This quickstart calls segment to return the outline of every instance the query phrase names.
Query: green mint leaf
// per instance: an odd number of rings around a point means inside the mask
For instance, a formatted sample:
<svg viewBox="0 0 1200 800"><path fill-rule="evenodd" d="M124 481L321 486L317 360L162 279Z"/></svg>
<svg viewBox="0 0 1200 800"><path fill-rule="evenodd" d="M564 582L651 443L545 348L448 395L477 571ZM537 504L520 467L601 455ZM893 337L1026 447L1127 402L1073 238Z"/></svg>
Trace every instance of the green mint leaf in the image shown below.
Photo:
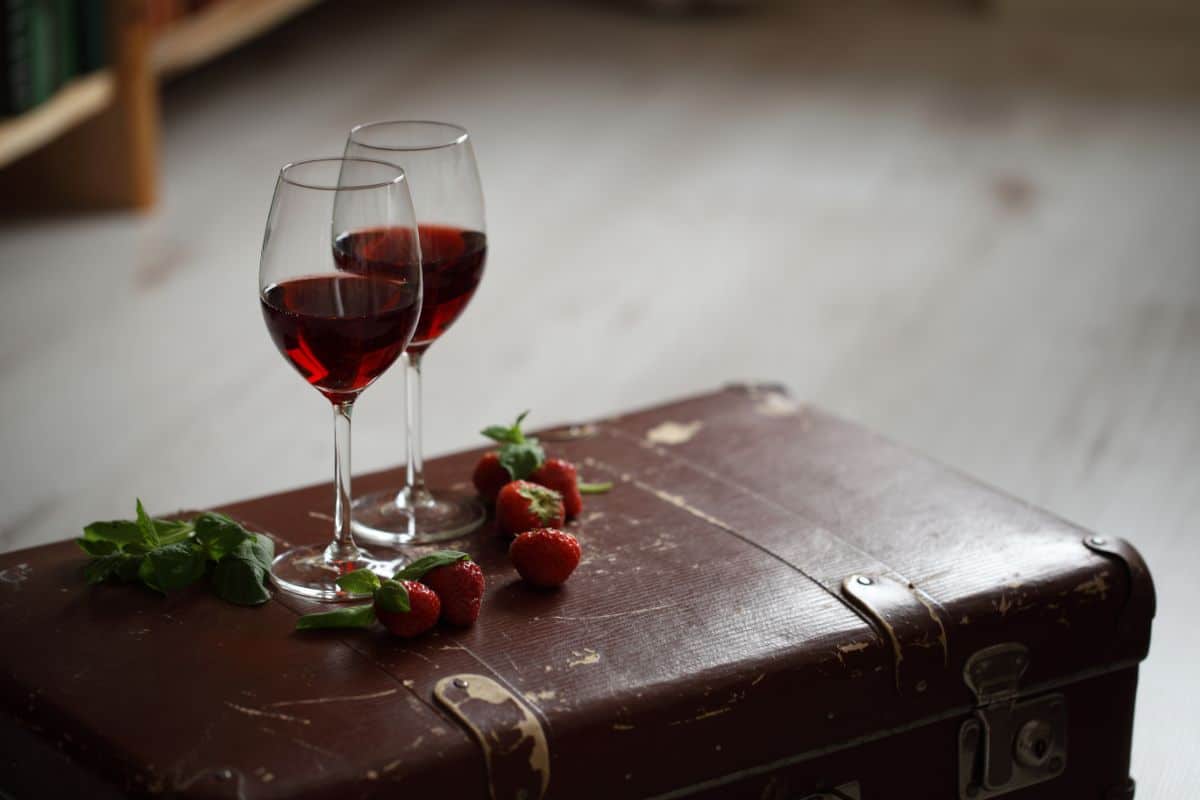
<svg viewBox="0 0 1200 800"><path fill-rule="evenodd" d="M185 520L171 520L153 519L153 523L159 544L170 544L188 539L194 528L193 523Z"/></svg>
<svg viewBox="0 0 1200 800"><path fill-rule="evenodd" d="M336 580L337 585L348 593L355 594L373 594L380 586L381 582L379 576L367 569L360 569L339 576Z"/></svg>
<svg viewBox="0 0 1200 800"><path fill-rule="evenodd" d="M147 513L144 508L141 500L137 498L136 505L136 511L137 515L136 522L143 543L153 544L157 545L160 541L153 520Z"/></svg>
<svg viewBox="0 0 1200 800"><path fill-rule="evenodd" d="M247 532L249 537L236 545L223 557L222 561L227 558L239 558L255 564L264 570L269 572L274 558L274 545L272 540L265 535Z"/></svg>
<svg viewBox="0 0 1200 800"><path fill-rule="evenodd" d="M252 535L239 524L225 515L213 512L205 512L195 518L194 523L197 541L204 547L209 558L217 562L244 542L250 539Z"/></svg>
<svg viewBox="0 0 1200 800"><path fill-rule="evenodd" d="M138 526L135 522L126 520L115 520L113 521L98 521L90 524L83 529L84 534L82 538L91 541L107 541L119 545L124 545L141 541L142 535Z"/></svg>
<svg viewBox="0 0 1200 800"><path fill-rule="evenodd" d="M119 545L110 541L89 539L82 537L75 540L79 547L87 554L96 557L108 555L119 551Z"/></svg>
<svg viewBox="0 0 1200 800"><path fill-rule="evenodd" d="M101 556L90 561L84 566L84 576L87 583L96 584L114 578L124 581L136 580L138 567L142 558L118 552Z"/></svg>
<svg viewBox="0 0 1200 800"><path fill-rule="evenodd" d="M349 628L366 628L372 625L376 619L373 604L341 608L331 611L304 615L297 619L296 630L307 630Z"/></svg>
<svg viewBox="0 0 1200 800"><path fill-rule="evenodd" d="M231 603L242 605L259 605L270 599L270 593L267 588L268 572L256 559L238 556L237 551L250 543L245 542L217 563L212 576L213 587L218 596Z"/></svg>
<svg viewBox="0 0 1200 800"><path fill-rule="evenodd" d="M137 572L137 577L148 587L161 593L165 593L163 589L157 584L157 577L155 569L149 555L141 557Z"/></svg>
<svg viewBox="0 0 1200 800"><path fill-rule="evenodd" d="M582 482L578 483L578 488L581 494L586 495L594 495L606 493L612 489L614 484L611 481L607 482L600 482L588 483Z"/></svg>
<svg viewBox="0 0 1200 800"><path fill-rule="evenodd" d="M544 451L536 439L529 439L519 443L504 444L498 451L498 462L505 468L514 480L521 480L527 478L543 464L545 460Z"/></svg>
<svg viewBox="0 0 1200 800"><path fill-rule="evenodd" d="M213 586L218 596L230 602L243 605L257 605L269 600L269 572L274 553L274 544L267 536L247 532L250 537L237 544L219 560L213 573Z"/></svg>
<svg viewBox="0 0 1200 800"><path fill-rule="evenodd" d="M124 558L119 561L116 567L116 575L119 580L127 583L131 583L139 580L141 566L144 560L143 556L124 554Z"/></svg>
<svg viewBox="0 0 1200 800"><path fill-rule="evenodd" d="M452 550L443 550L426 555L407 565L395 574L393 578L398 581L407 580L420 580L425 574L434 569L461 561L471 559L468 553Z"/></svg>
<svg viewBox="0 0 1200 800"><path fill-rule="evenodd" d="M251 554L257 564L263 568L263 570L269 573L274 559L274 541L265 535L256 533L252 533L252 537L249 541Z"/></svg>
<svg viewBox="0 0 1200 800"><path fill-rule="evenodd" d="M181 589L193 583L204 575L207 563L206 551L191 541L181 541L154 549L145 558L145 563L149 564L154 577L154 586L165 593Z"/></svg>
<svg viewBox="0 0 1200 800"><path fill-rule="evenodd" d="M375 595L375 602L381 609L395 613L409 613L411 606L407 590L401 582L389 579L382 581L380 586Z"/></svg>

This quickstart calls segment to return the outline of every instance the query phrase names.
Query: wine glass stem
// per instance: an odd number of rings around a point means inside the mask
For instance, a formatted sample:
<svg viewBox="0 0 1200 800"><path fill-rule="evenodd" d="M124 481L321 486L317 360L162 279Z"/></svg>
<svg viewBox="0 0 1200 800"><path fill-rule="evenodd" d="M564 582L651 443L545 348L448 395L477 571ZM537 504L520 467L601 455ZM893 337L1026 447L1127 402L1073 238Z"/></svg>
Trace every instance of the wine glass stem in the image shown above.
<svg viewBox="0 0 1200 800"><path fill-rule="evenodd" d="M422 443L422 353L408 352L404 354L406 398L407 457L406 480L404 506L411 508L432 502L432 498L425 485Z"/></svg>
<svg viewBox="0 0 1200 800"><path fill-rule="evenodd" d="M351 525L351 417L353 406L353 400L333 404L334 416L335 485L334 528L334 539L325 551L326 562L338 562L358 559L360 552L353 539Z"/></svg>

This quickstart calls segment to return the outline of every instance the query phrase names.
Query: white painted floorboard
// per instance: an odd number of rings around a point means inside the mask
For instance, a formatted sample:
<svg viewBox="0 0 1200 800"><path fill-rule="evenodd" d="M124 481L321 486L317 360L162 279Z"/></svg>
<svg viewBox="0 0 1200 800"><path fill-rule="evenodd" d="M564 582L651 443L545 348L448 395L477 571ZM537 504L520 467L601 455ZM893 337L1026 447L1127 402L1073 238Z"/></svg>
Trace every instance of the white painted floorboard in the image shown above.
<svg viewBox="0 0 1200 800"><path fill-rule="evenodd" d="M71 537L86 521L130 514L135 494L159 511L202 506L329 479L332 465L329 412L274 351L261 322L256 293L257 252L276 170L286 160L337 152L351 123L388 117L459 120L474 132L489 206L490 263L474 305L427 359L427 448L434 454L478 442L474 432L529 405L533 424L579 419L746 379L780 379L797 393L1089 527L1134 540L1153 568L1161 597L1154 648L1143 672L1133 770L1143 799L1200 796L1200 644L1194 616L1200 603L1200 153L1200 38L1174 29L1052 31L1034 22L978 19L932 9L853 11L786 2L746 16L658 20L595 4L470 4L337 2L319 8L251 47L167 87L163 205L149 216L116 214L0 225L0 550ZM366 393L356 413L355 465L360 472L398 462L400 375L395 371Z"/></svg>

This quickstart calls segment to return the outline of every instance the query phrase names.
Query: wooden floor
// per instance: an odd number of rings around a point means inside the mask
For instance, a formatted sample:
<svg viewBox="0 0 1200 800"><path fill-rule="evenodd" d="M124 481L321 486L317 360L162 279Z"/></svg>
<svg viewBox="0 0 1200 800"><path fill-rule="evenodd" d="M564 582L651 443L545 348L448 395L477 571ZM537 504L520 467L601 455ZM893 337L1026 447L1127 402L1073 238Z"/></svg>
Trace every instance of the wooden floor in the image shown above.
<svg viewBox="0 0 1200 800"><path fill-rule="evenodd" d="M163 205L155 214L4 223L0 230L0 550L72 536L85 521L131 513L135 494L156 510L197 507L329 478L331 431L324 400L301 384L268 342L255 299L258 249L276 171L284 160L338 152L351 123L378 118L451 119L474 131L488 200L491 248L487 279L467 315L428 357L428 448L435 453L473 443L478 428L532 406L532 424L577 419L743 379L779 379L804 396L1094 529L1134 540L1155 572L1161 598L1154 649L1144 669L1133 767L1144 798L1200 797L1200 535L1200 37L1150 26L1059 31L1012 17L989 21L934 9L851 11L787 2L747 15L679 20L647 18L602 4L455 4L352 1L324 4L263 41L167 88ZM356 414L355 468L366 471L398 461L400 375L389 374L366 394Z"/></svg>

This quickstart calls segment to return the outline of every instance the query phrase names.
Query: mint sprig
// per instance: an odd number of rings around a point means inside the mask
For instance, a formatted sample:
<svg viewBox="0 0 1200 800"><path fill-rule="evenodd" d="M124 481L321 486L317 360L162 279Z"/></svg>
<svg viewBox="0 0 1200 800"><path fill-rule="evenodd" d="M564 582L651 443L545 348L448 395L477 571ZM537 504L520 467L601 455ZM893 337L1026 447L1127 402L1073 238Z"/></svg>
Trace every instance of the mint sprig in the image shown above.
<svg viewBox="0 0 1200 800"><path fill-rule="evenodd" d="M243 605L258 605L269 600L269 572L274 553L273 542L265 536L247 530L226 515L208 511L190 520L164 520L151 518L138 499L135 520L98 521L86 526L77 544L92 559L84 566L84 576L89 585L109 581L131 582L139 581L149 588L164 594L182 589L210 574L212 586L217 595L228 602Z"/></svg>
<svg viewBox="0 0 1200 800"><path fill-rule="evenodd" d="M530 411L526 410L519 415L512 426L492 425L480 431L482 435L500 444L497 451L499 463L504 467L514 481L527 478L545 462L544 450L536 437L526 437L520 426Z"/></svg>

